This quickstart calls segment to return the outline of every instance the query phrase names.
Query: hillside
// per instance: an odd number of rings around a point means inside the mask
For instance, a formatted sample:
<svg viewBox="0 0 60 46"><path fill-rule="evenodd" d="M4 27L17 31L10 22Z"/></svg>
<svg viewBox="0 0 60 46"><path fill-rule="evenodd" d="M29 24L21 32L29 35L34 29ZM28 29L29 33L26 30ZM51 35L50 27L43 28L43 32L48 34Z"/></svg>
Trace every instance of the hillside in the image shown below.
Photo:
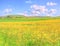
<svg viewBox="0 0 60 46"><path fill-rule="evenodd" d="M33 21L46 20L50 20L55 19L53 20L60 19L60 17L55 17L43 16L30 16L18 15L7 15L5 16L1 16L0 18L0 22L15 22L28 21Z"/></svg>

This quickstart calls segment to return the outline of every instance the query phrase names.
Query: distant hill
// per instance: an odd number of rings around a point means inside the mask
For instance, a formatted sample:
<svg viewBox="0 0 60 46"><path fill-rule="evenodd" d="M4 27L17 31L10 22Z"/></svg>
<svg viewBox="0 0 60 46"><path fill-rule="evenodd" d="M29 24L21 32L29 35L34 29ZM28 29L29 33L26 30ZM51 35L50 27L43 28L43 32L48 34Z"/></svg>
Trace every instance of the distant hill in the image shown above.
<svg viewBox="0 0 60 46"><path fill-rule="evenodd" d="M46 20L59 19L60 19L60 16L55 17L47 16L30 16L18 15L8 15L4 16L0 16L0 22L14 22L27 21L37 21Z"/></svg>

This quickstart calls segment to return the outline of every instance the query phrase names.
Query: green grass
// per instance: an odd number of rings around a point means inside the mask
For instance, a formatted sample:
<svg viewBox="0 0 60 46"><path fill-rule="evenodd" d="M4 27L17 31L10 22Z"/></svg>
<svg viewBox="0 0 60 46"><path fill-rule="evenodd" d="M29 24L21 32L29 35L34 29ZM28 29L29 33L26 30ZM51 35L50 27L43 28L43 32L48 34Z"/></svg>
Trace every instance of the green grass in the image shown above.
<svg viewBox="0 0 60 46"><path fill-rule="evenodd" d="M55 19L53 20L57 19L60 19L60 17L56 16L58 17L54 17L44 16L30 16L30 17L22 15L5 15L7 16L0 17L0 22L17 22L30 21L35 21L46 20L50 20Z"/></svg>
<svg viewBox="0 0 60 46"><path fill-rule="evenodd" d="M9 18L0 18L0 22L18 22L29 21L35 21L46 20L58 19L60 19L60 18L56 17L57 18L51 17L23 17L15 18L11 18L7 17Z"/></svg>

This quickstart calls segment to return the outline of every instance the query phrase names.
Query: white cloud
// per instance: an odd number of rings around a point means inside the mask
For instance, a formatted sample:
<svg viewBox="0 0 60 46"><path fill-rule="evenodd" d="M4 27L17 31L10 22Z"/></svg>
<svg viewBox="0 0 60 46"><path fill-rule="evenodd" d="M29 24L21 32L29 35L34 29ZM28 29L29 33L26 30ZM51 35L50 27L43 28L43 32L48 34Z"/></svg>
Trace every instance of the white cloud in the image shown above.
<svg viewBox="0 0 60 46"><path fill-rule="evenodd" d="M24 2L26 3L32 3L32 1L31 0L27 0L27 1Z"/></svg>
<svg viewBox="0 0 60 46"><path fill-rule="evenodd" d="M49 10L44 6L40 6L39 9L40 7L40 12L43 13L47 12Z"/></svg>
<svg viewBox="0 0 60 46"><path fill-rule="evenodd" d="M38 11L31 11L32 14L40 14L40 12Z"/></svg>
<svg viewBox="0 0 60 46"><path fill-rule="evenodd" d="M37 16L41 14L40 13L39 11L31 11L31 12L33 16Z"/></svg>
<svg viewBox="0 0 60 46"><path fill-rule="evenodd" d="M57 10L55 9L49 9L47 13L46 11L46 15L49 16L54 16L52 15L56 14Z"/></svg>
<svg viewBox="0 0 60 46"><path fill-rule="evenodd" d="M53 6L58 4L54 2L47 2L47 6Z"/></svg>
<svg viewBox="0 0 60 46"><path fill-rule="evenodd" d="M9 13L13 11L13 9L9 8L5 9L2 11L5 13Z"/></svg>
<svg viewBox="0 0 60 46"><path fill-rule="evenodd" d="M45 6L43 5L38 5L34 4L36 5L31 5L31 13L34 15L45 15L50 16L56 14L57 10L58 9L51 9L53 8L49 9ZM51 2L51 5L55 5L57 4L52 4Z"/></svg>
<svg viewBox="0 0 60 46"><path fill-rule="evenodd" d="M46 12L47 11L49 10L46 8L46 6L34 5L33 6L32 4L31 9L39 11L42 13Z"/></svg>
<svg viewBox="0 0 60 46"><path fill-rule="evenodd" d="M38 14L36 15L43 14L44 14L49 11L48 10L46 7L47 6L37 5L33 5L31 6L32 12L31 10L32 14Z"/></svg>
<svg viewBox="0 0 60 46"><path fill-rule="evenodd" d="M35 5L31 5L31 9L38 10L39 10L39 6L34 4Z"/></svg>
<svg viewBox="0 0 60 46"><path fill-rule="evenodd" d="M53 14L54 14L58 11L55 9L50 9L50 13Z"/></svg>

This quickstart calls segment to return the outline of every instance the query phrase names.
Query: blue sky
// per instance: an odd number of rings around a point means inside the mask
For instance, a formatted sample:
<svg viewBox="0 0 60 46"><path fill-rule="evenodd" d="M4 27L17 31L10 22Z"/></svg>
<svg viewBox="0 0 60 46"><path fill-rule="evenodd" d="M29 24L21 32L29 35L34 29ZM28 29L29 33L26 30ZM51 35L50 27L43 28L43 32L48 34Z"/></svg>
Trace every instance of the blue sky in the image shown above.
<svg viewBox="0 0 60 46"><path fill-rule="evenodd" d="M50 15L55 16L60 15L60 0L0 0L0 15L13 14L18 14L31 15Z"/></svg>

